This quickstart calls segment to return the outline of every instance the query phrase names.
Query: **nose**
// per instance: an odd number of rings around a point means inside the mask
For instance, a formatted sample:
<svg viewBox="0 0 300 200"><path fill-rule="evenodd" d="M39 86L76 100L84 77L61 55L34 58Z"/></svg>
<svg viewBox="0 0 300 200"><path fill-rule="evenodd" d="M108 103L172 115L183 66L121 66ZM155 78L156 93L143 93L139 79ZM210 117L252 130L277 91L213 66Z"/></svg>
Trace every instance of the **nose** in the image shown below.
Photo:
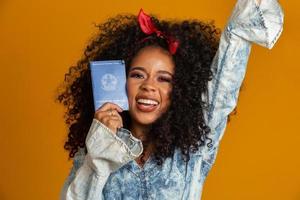
<svg viewBox="0 0 300 200"><path fill-rule="evenodd" d="M154 81L149 78L150 79L146 79L141 85L141 89L149 92L152 91L152 92L156 91L156 87Z"/></svg>

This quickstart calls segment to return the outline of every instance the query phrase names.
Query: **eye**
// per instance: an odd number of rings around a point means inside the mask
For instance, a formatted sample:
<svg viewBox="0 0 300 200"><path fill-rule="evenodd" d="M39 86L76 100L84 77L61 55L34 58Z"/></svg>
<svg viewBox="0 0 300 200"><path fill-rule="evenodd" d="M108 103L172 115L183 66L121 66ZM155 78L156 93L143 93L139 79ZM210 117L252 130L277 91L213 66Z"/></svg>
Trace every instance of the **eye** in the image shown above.
<svg viewBox="0 0 300 200"><path fill-rule="evenodd" d="M172 78L163 76L159 76L161 77L158 77L158 79L160 82L164 82L171 83L172 82Z"/></svg>
<svg viewBox="0 0 300 200"><path fill-rule="evenodd" d="M140 73L137 72L133 72L129 74L129 77L132 78L137 78L140 79L145 77Z"/></svg>

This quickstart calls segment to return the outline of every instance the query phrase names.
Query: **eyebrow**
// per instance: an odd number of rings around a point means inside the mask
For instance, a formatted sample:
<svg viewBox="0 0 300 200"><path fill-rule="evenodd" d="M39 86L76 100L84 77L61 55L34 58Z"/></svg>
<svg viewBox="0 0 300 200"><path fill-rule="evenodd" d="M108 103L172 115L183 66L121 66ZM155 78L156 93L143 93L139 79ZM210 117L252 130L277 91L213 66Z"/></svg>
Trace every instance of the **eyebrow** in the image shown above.
<svg viewBox="0 0 300 200"><path fill-rule="evenodd" d="M129 71L138 70L140 70L146 73L146 70L142 67L132 67L132 69L131 67ZM163 70L159 70L158 73L163 74L167 74L173 77L174 75L171 73L167 71Z"/></svg>

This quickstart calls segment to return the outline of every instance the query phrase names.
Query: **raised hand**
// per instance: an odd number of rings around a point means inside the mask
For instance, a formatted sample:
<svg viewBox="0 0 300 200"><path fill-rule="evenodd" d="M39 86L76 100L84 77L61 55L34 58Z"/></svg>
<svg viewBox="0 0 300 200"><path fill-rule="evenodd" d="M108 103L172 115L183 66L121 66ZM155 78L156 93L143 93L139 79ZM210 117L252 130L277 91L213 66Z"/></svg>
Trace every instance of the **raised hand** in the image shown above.
<svg viewBox="0 0 300 200"><path fill-rule="evenodd" d="M97 109L95 113L94 118L98 120L107 127L114 133L116 133L118 128L124 127L123 126L123 122L121 117L119 113L123 111L118 105L111 103L105 103L98 109Z"/></svg>

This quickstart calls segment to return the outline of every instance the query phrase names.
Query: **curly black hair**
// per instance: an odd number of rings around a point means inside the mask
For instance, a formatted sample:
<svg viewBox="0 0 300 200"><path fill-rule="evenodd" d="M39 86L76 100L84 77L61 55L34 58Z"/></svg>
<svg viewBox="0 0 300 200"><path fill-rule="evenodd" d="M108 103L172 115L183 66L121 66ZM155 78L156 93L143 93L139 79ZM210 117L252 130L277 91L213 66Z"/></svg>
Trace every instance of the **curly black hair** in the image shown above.
<svg viewBox="0 0 300 200"><path fill-rule="evenodd" d="M207 94L208 81L212 79L212 72L210 67L214 56L217 50L220 36L220 30L216 28L213 22L202 22L198 20L160 20L152 15L152 19L158 29L167 34L179 40L180 44L176 53L172 55L175 65L175 71L171 96L171 103L167 111L161 115L161 117L152 124L150 131L147 135L147 139L154 147L153 155L158 165L161 165L166 158L172 156L176 148L180 148L185 161L189 160L191 152L197 151L199 147L205 145L210 138L208 136L210 130L204 119L204 113L208 105L204 98ZM168 43L164 38L158 37L154 34L149 36L144 34L141 30L135 15L117 15L116 17L110 18L104 23L97 25L99 31L89 42L84 52L84 56L78 61L76 66L72 66L65 76L65 80L56 99L66 107L65 120L69 128L68 139L65 143L64 148L69 151L69 156L71 159L80 148L85 148L85 139L94 116L94 112L91 79L89 65L89 61L100 60L120 59L125 60L126 68L127 73L131 62L135 55L143 48L149 46L156 46L168 50ZM123 112L122 117L126 128L130 122L130 117L128 112Z"/></svg>

